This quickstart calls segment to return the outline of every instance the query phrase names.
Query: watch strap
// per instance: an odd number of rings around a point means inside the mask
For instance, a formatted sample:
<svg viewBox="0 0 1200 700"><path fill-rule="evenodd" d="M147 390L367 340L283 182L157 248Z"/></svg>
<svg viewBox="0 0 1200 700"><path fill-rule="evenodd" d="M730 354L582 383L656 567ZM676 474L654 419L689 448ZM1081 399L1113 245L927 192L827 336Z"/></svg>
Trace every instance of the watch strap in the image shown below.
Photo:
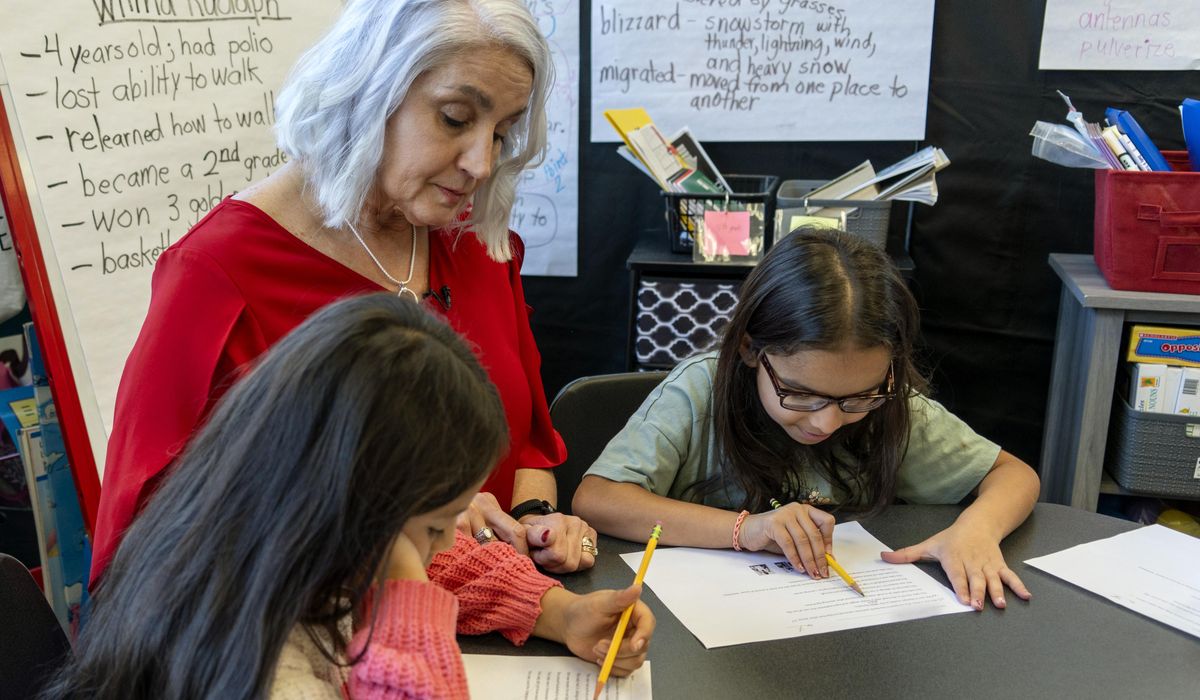
<svg viewBox="0 0 1200 700"><path fill-rule="evenodd" d="M514 520L519 520L523 517L530 514L547 515L556 512L555 508L547 501L540 499L530 499L516 505L509 513Z"/></svg>

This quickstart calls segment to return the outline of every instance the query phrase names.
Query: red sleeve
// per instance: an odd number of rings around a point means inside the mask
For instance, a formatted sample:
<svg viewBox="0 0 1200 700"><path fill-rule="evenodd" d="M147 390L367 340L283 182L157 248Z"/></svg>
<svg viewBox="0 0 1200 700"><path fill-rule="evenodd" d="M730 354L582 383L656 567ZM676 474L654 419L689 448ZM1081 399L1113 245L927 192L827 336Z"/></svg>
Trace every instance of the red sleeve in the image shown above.
<svg viewBox="0 0 1200 700"><path fill-rule="evenodd" d="M177 457L216 399L214 387L245 359L236 355L249 353L229 349L234 334L254 335L242 295L218 265L202 253L178 247L166 250L157 262L152 279L152 296L147 316L125 366L118 389L113 429L109 440L93 546L91 580L94 585L113 556L122 535L155 488L165 468Z"/></svg>
<svg viewBox="0 0 1200 700"><path fill-rule="evenodd" d="M520 645L529 637L541 612L541 599L546 591L562 584L538 572L531 559L518 553L506 543L494 542L483 546L457 530L454 548L435 556L427 572L429 579L453 593L459 602L458 629L459 634L475 635L498 631L514 644Z"/></svg>
<svg viewBox="0 0 1200 700"><path fill-rule="evenodd" d="M453 595L437 586L423 581L391 580L384 585L374 629L365 627L357 632L348 650L352 659L366 647L366 654L350 669L349 696L355 700L393 698L416 700L467 699L468 691L465 672L455 636L456 601Z"/></svg>
<svg viewBox="0 0 1200 700"><path fill-rule="evenodd" d="M526 304L520 272L525 254L524 242L517 234L510 232L514 255L509 264L510 281L516 307L517 331L521 361L530 389L532 415L529 436L515 460L516 468L545 468L557 466L566 459L567 454L564 442L552 425L541 376L541 358L529 322L532 309Z"/></svg>

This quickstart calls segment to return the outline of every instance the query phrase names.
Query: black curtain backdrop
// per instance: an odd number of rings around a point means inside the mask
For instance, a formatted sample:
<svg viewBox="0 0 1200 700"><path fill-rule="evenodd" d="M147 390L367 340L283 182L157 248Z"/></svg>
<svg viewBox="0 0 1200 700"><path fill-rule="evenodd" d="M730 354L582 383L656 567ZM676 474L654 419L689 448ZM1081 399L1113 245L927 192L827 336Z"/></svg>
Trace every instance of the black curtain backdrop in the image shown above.
<svg viewBox="0 0 1200 700"><path fill-rule="evenodd" d="M936 4L926 139L922 142L705 143L707 151L725 173L777 174L785 179L834 177L868 157L880 168L927 144L941 146L953 164L938 175L939 201L935 207L913 206L908 249L916 267L913 288L923 309L923 357L934 383L934 396L983 434L1036 467L1039 458L1060 286L1046 259L1051 252L1091 253L1093 225L1093 172L1065 168L1031 157L1029 132L1036 120L1064 123L1065 106L1054 90L1063 89L1090 121L1102 121L1106 105L1128 109L1162 149L1183 149L1177 106L1184 97L1200 97L1200 81L1195 72L1138 71L1120 72L1040 71L1037 67L1045 2L1014 3L979 0L941 0ZM587 110L592 98L587 77L581 83L579 274L576 278L528 277L525 281L527 301L534 307L533 327L543 358L543 377L548 397L578 376L625 371L630 278L624 262L638 241L665 240L664 206L656 187L615 153L615 144L591 144ZM589 0L583 0L582 76L590 76ZM889 246L903 250L905 231L895 231Z"/></svg>

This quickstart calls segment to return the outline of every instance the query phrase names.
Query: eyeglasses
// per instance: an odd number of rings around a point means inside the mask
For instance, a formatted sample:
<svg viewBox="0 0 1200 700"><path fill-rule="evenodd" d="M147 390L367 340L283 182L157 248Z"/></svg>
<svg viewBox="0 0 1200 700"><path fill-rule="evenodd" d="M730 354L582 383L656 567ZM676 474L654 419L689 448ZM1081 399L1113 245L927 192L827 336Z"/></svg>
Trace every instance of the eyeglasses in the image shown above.
<svg viewBox="0 0 1200 700"><path fill-rule="evenodd" d="M818 411L835 402L844 413L863 413L879 407L895 396L893 366L890 362L885 382L886 388L884 393L862 394L844 397L836 397L810 392L804 392L785 389L781 385L765 353L760 353L760 360L779 398L781 407L790 410L804 412Z"/></svg>

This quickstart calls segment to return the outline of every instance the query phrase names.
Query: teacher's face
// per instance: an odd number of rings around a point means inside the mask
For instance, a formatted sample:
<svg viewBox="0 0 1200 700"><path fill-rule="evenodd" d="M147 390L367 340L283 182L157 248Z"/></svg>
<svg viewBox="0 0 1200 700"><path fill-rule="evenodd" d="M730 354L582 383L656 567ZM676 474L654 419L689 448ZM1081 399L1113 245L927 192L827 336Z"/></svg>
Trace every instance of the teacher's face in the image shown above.
<svg viewBox="0 0 1200 700"><path fill-rule="evenodd" d="M451 223L469 202L476 188L489 177L507 134L526 108L532 89L532 72L527 63L506 49L488 48L471 51L419 76L401 104L387 122L383 157L374 185L372 200L381 218L399 214L414 225L437 227Z"/></svg>

